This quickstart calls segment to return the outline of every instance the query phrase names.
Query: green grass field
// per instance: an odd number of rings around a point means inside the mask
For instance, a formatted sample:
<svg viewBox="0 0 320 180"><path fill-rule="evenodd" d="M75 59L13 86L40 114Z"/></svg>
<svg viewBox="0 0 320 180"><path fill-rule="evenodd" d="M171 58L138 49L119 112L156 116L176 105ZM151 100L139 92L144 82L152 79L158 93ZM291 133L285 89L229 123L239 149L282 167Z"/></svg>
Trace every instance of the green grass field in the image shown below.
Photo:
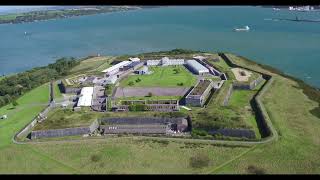
<svg viewBox="0 0 320 180"><path fill-rule="evenodd" d="M254 130L256 135L258 139L261 138L257 124L255 116L250 105L250 101L257 92L258 91L239 90L234 90L230 98L229 105L230 106L231 106L234 111L238 111L240 115L240 116L246 123L249 126Z"/></svg>
<svg viewBox="0 0 320 180"><path fill-rule="evenodd" d="M44 122L40 123L39 123L35 126L34 130L53 129L67 128L76 127L88 126L102 113L96 113L92 111L88 110L82 110L74 113L72 109L63 109L59 108L53 110L48 113L47 118Z"/></svg>
<svg viewBox="0 0 320 180"><path fill-rule="evenodd" d="M124 87L125 86L129 86L129 82L135 83L131 86L133 87L190 87L196 84L196 77L191 74L185 67L181 66L169 66L167 67L149 67L149 71L152 71L153 73L149 75L133 75L126 78L120 82L120 86ZM139 77L141 80L140 82L136 82L136 81ZM179 86L178 83L183 83L183 85ZM176 68L179 72L177 74L175 70Z"/></svg>
<svg viewBox="0 0 320 180"><path fill-rule="evenodd" d="M20 104L13 109L11 103L1 108L0 109L0 115L7 114L8 118L4 120L0 120L0 148L9 144L11 144L11 139L14 135L17 132L25 125L31 121L40 111L44 109L49 100L49 87L48 83L47 83L27 93L16 101Z"/></svg>
<svg viewBox="0 0 320 180"><path fill-rule="evenodd" d="M100 72L100 66L107 67L106 63L107 64L109 64L111 61L109 57L105 57L103 56L101 57L95 57L91 58L81 61L81 63L72 69L71 70L70 72L73 73L77 73L86 71L90 72L94 72L96 71Z"/></svg>
<svg viewBox="0 0 320 180"><path fill-rule="evenodd" d="M57 82L55 82L54 85L54 97L57 98L61 98L62 96L62 95L58 86Z"/></svg>

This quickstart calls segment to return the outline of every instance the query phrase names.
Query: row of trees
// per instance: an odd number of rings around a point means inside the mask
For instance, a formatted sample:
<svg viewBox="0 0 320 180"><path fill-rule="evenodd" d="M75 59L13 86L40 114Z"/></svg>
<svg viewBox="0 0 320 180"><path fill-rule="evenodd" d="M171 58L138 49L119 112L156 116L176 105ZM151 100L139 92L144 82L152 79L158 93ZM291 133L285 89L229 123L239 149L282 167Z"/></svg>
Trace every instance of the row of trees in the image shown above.
<svg viewBox="0 0 320 180"><path fill-rule="evenodd" d="M76 58L63 58L59 59L54 63L50 64L47 66L34 68L30 70L20 73L6 77L0 81L0 107L12 102L19 97L30 90L42 84L54 79L67 75L70 69L79 64L80 62L75 59Z"/></svg>

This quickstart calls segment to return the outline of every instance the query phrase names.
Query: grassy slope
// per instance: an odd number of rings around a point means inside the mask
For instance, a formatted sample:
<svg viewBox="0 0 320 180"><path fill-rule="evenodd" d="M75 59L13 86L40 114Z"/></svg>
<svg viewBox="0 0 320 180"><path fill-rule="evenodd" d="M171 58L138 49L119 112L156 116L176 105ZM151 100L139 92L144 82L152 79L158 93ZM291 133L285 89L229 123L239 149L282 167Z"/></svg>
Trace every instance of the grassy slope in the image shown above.
<svg viewBox="0 0 320 180"><path fill-rule="evenodd" d="M245 122L254 130L257 137L260 138L260 135L258 127L256 121L255 116L252 111L252 109L250 105L250 101L257 92L256 91L238 90L234 90L230 98L229 105L233 107L233 111L234 110L238 111Z"/></svg>
<svg viewBox="0 0 320 180"><path fill-rule="evenodd" d="M11 140L14 134L32 119L44 106L29 107L26 105L36 102L47 103L44 99L48 98L48 94L43 93L47 98L42 97L36 94L41 91L48 90L48 83L30 92L18 100L24 108L18 110L6 120L0 122L1 133L0 136L0 173L178 173L199 173L209 171L210 167L199 169L192 168L189 164L189 158L197 154L207 154L212 165L217 165L223 163L224 159L228 159L239 153L248 149L247 147L221 147L210 145L190 145L182 143L172 142L168 144L151 141L141 141L136 138L131 139L123 138L96 142L95 140L86 141L85 143L81 142L60 142L56 143L50 142L42 144L27 144L21 145L13 144ZM7 107L0 108L0 110L7 113ZM95 156L99 156L97 162L91 159Z"/></svg>
<svg viewBox="0 0 320 180"><path fill-rule="evenodd" d="M70 72L73 73L75 73L87 71L96 71L96 69L105 64L110 62L110 59L111 58L102 56L103 57L95 57L91 58L81 61L81 63L77 66L73 68Z"/></svg>
<svg viewBox="0 0 320 180"><path fill-rule="evenodd" d="M1 135L0 136L0 147L4 145L10 144L12 136L26 124L31 121L33 117L34 117L45 107L48 102L49 98L49 87L47 83L27 93L16 101L20 104L14 109L12 109L12 105L10 104L0 108L0 114L8 114L8 119L0 121L0 131Z"/></svg>
<svg viewBox="0 0 320 180"><path fill-rule="evenodd" d="M55 82L54 85L54 97L57 98L61 98L62 96L62 95L59 89L57 82Z"/></svg>
<svg viewBox="0 0 320 180"><path fill-rule="evenodd" d="M294 81L274 74L275 80L270 89L265 95L262 101L265 105L273 124L278 132L279 136L279 140L270 144L260 145L258 147L232 162L211 173L246 173L248 165L253 165L263 170L267 173L320 173L320 141L319 137L320 133L320 119L310 113L309 111L317 106L317 103L311 100L298 88L298 84ZM250 63L245 63L241 61L242 64L249 65Z"/></svg>
<svg viewBox="0 0 320 180"><path fill-rule="evenodd" d="M229 159L241 152L246 150L249 148L241 147L219 147L211 145L201 145L197 144L193 145L187 145L183 143L169 142L169 144L147 140L141 140L137 138L110 138L105 141L98 141L92 140L84 142L58 143L48 143L35 145L36 149L53 157L61 162L64 162L83 173L119 173L123 174L134 173L205 173L212 167L199 168L199 169L190 167L189 162L191 157L197 154L203 154L208 155L211 165L214 166L222 164L225 159ZM93 155L97 157L96 161L92 160Z"/></svg>
<svg viewBox="0 0 320 180"><path fill-rule="evenodd" d="M49 112L48 114L48 118L43 122L38 124L34 129L35 130L50 129L54 129L67 128L74 127L89 126L96 118L99 114L100 113L94 113L91 111L87 111L83 110L75 113L71 110L69 109L65 110L61 109L56 109L54 110Z"/></svg>
<svg viewBox="0 0 320 180"><path fill-rule="evenodd" d="M174 66L170 66L166 67L152 67L148 69L153 72L152 74L148 75L136 75L130 76L122 81L121 81L120 85L123 86L127 86L130 81L134 82L134 85L131 87L150 87L154 86L171 87L190 87L194 85L196 81L196 78L185 68L181 66L173 67ZM180 69L180 72L176 75L174 69ZM142 80L139 82L134 81L138 78ZM183 86L178 86L177 83L183 83Z"/></svg>

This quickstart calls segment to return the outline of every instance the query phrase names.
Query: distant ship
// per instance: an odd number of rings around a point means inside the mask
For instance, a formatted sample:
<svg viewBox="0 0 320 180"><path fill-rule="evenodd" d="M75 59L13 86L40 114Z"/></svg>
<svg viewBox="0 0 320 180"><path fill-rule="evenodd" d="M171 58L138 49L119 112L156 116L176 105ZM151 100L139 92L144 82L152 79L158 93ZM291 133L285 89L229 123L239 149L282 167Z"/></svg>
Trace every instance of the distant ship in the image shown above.
<svg viewBox="0 0 320 180"><path fill-rule="evenodd" d="M281 9L279 8L273 8L273 10L275 10L279 11Z"/></svg>
<svg viewBox="0 0 320 180"><path fill-rule="evenodd" d="M234 31L249 31L250 30L249 26L245 26L244 28L234 28Z"/></svg>

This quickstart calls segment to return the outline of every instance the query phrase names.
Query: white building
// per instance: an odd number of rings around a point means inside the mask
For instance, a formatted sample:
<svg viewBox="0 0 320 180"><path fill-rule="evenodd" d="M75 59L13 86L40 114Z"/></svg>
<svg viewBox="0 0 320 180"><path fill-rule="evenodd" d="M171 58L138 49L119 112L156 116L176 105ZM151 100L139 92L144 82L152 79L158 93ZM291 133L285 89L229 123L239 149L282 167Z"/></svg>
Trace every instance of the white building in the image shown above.
<svg viewBox="0 0 320 180"><path fill-rule="evenodd" d="M133 58L131 57L130 56L129 61L135 62L139 62L140 60L141 59L137 57Z"/></svg>
<svg viewBox="0 0 320 180"><path fill-rule="evenodd" d="M147 66L154 66L161 65L161 60L147 60Z"/></svg>
<svg viewBox="0 0 320 180"><path fill-rule="evenodd" d="M111 75L113 76L108 76L110 77L106 78L106 84L115 84L115 83L117 80L118 79L116 75Z"/></svg>
<svg viewBox="0 0 320 180"><path fill-rule="evenodd" d="M202 61L206 59L206 57L202 56L194 56L193 59Z"/></svg>
<svg viewBox="0 0 320 180"><path fill-rule="evenodd" d="M169 59L168 57L164 57L160 60L147 60L147 66L156 66L160 65L164 66L177 65L181 65L185 64L185 63L184 59Z"/></svg>
<svg viewBox="0 0 320 180"><path fill-rule="evenodd" d="M123 61L119 63L104 70L102 72L106 73L108 75L112 75L120 71L119 70L119 69L124 66L128 65L132 63L131 61Z"/></svg>
<svg viewBox="0 0 320 180"><path fill-rule="evenodd" d="M191 70L196 74L200 75L209 74L209 70L204 66L202 65L198 62L194 60L187 60L187 65L189 68Z"/></svg>
<svg viewBox="0 0 320 180"><path fill-rule="evenodd" d="M92 104L93 88L94 87L83 87L81 90L80 97L78 101L77 106L91 106Z"/></svg>

